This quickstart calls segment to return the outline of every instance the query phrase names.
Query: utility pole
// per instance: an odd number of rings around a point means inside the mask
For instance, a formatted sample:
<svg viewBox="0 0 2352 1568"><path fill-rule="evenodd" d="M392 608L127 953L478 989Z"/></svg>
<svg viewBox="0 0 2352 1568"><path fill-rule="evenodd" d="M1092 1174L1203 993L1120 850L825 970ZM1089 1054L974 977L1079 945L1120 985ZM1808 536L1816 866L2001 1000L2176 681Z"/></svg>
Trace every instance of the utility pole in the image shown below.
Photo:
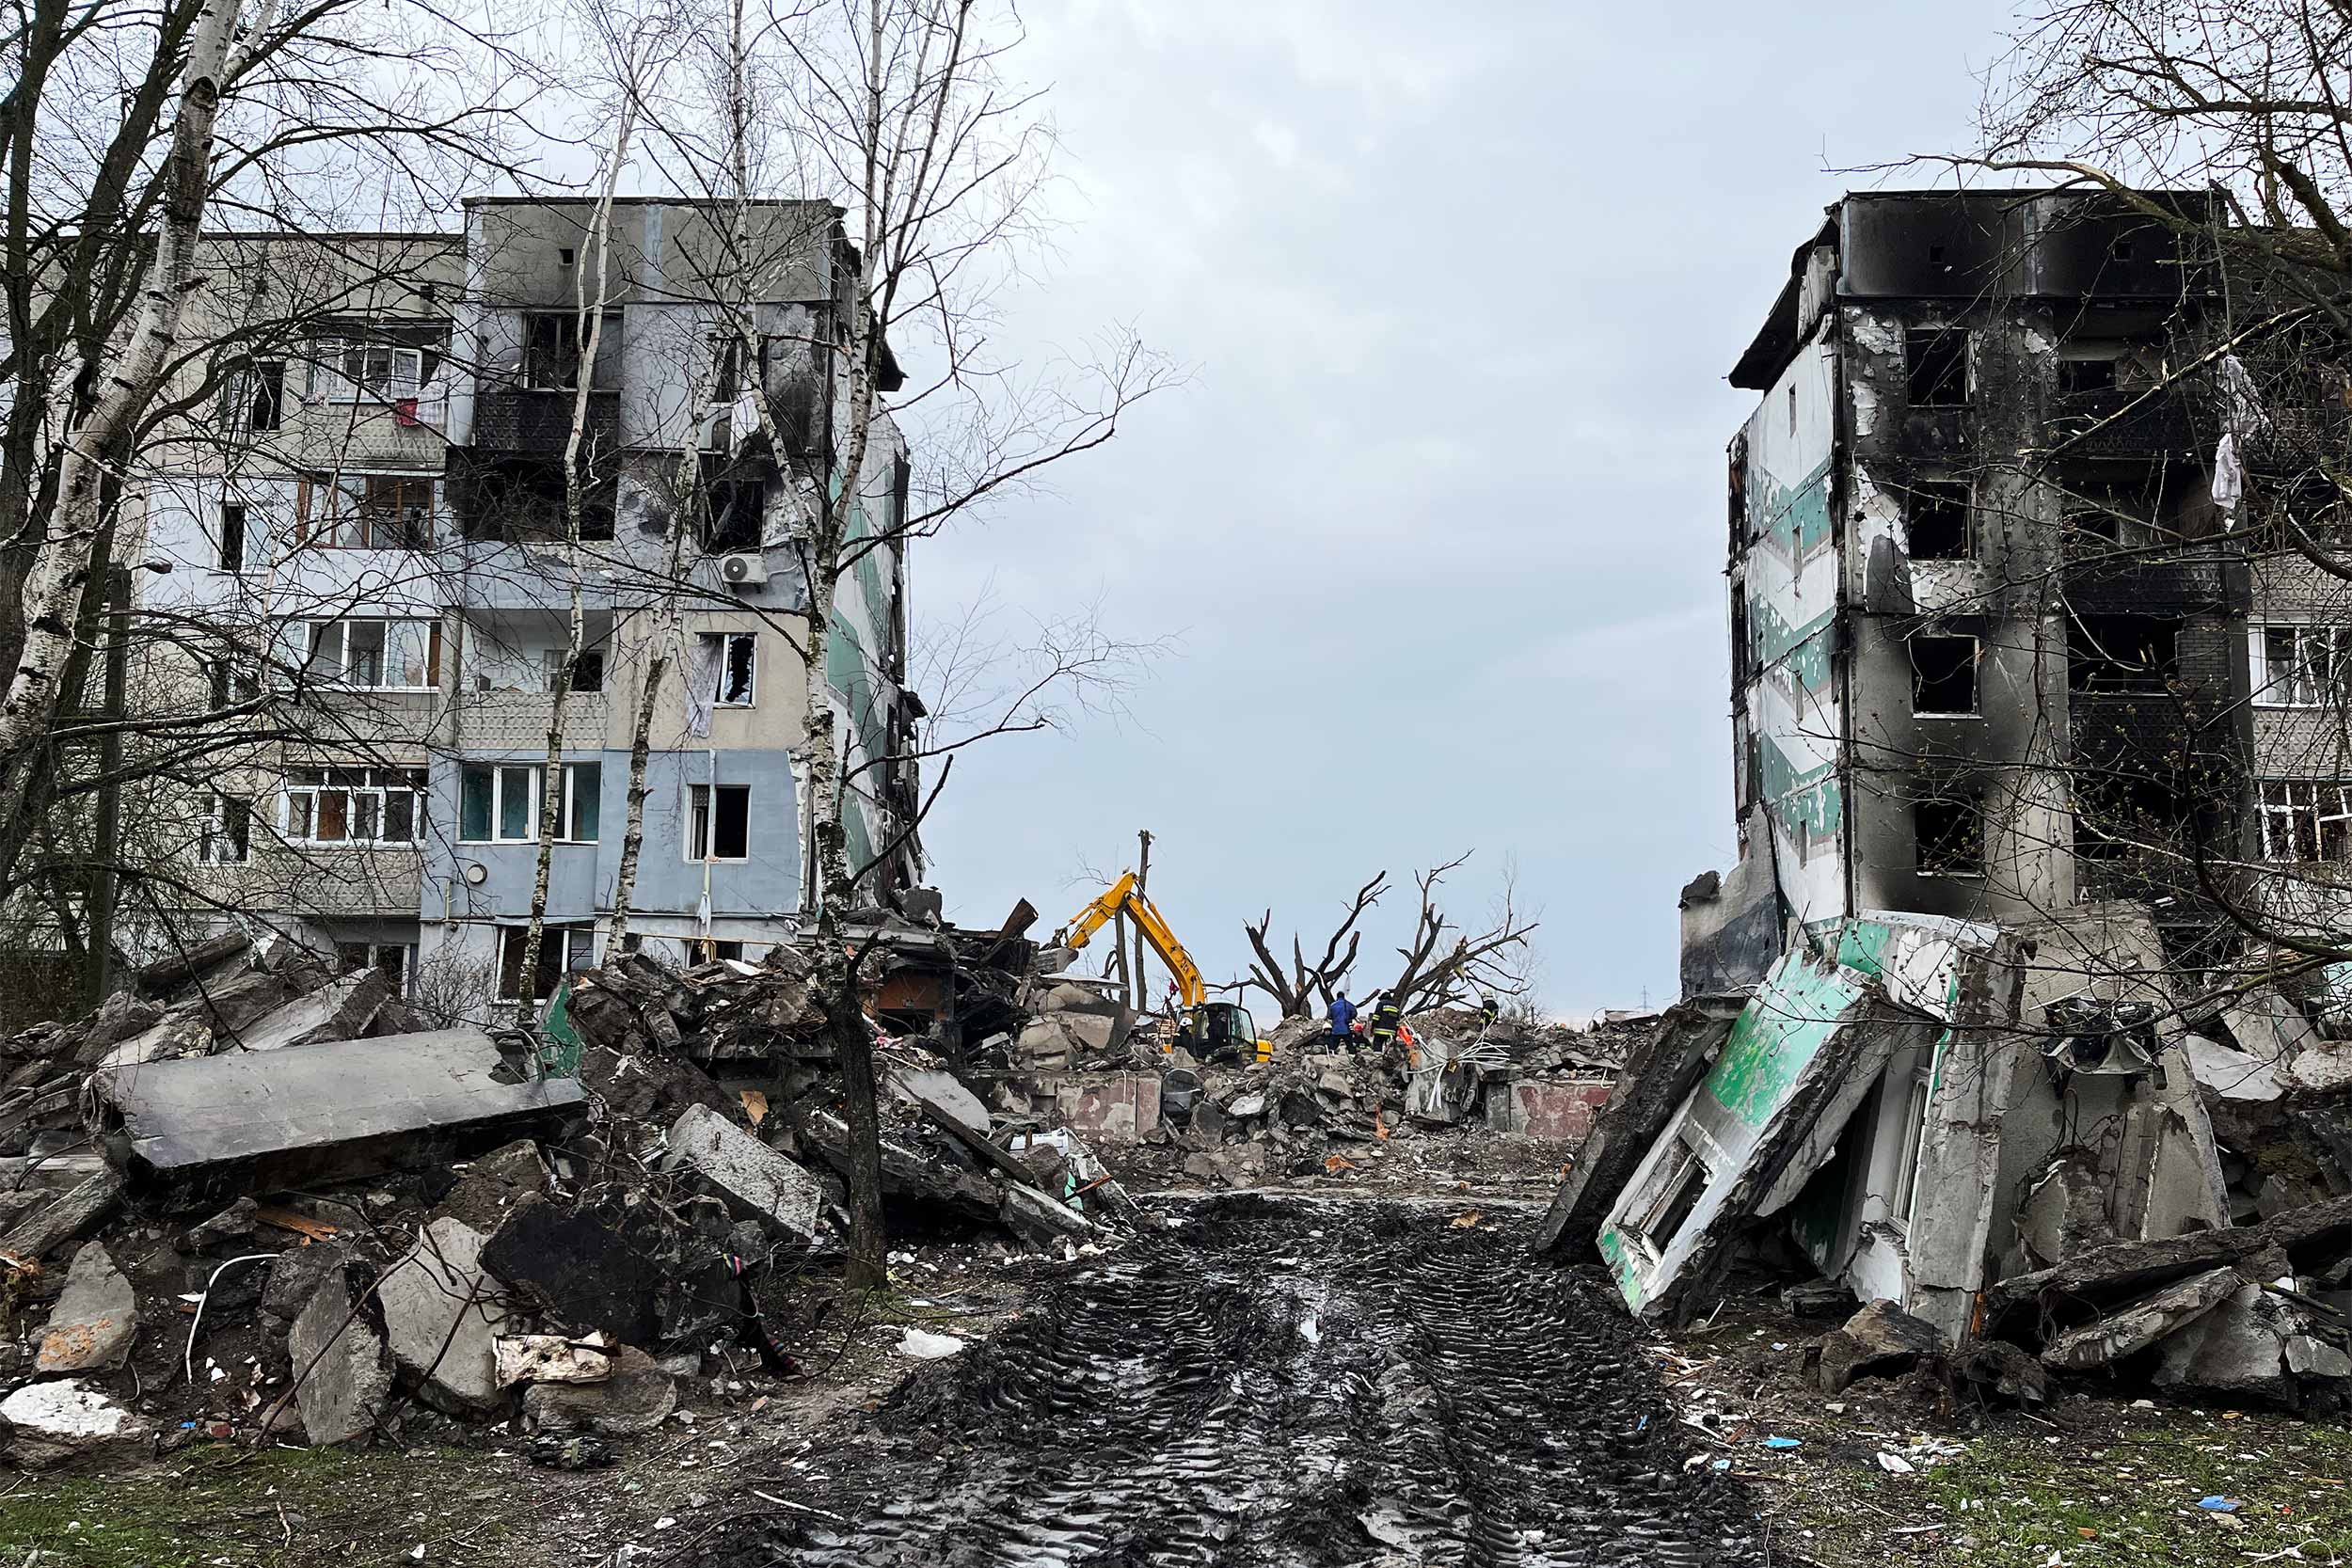
<svg viewBox="0 0 2352 1568"><path fill-rule="evenodd" d="M1151 999L1146 984L1145 952L1147 943L1139 927L1135 935L1133 954L1131 1007L1138 1011L1150 1010ZM1139 856L1136 885L1136 891L1139 895L1147 891L1152 834L1147 830L1139 831Z"/></svg>
<svg viewBox="0 0 2352 1568"><path fill-rule="evenodd" d="M103 1000L110 985L119 879L121 742L119 728L107 728L100 739L100 787L97 800L94 847L96 863L87 921L87 980L93 1005ZM104 721L119 726L127 709L127 660L129 639L130 572L126 565L111 562L107 569Z"/></svg>

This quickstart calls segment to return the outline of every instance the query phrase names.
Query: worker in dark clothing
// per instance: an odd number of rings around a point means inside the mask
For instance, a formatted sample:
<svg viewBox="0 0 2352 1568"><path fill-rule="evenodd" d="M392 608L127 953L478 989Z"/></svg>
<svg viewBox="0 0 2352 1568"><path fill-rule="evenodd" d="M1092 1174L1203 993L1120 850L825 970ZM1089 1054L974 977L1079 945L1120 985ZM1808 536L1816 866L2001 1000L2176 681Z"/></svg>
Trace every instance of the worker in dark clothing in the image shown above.
<svg viewBox="0 0 2352 1568"><path fill-rule="evenodd" d="M1329 1029L1330 1033L1329 1049L1334 1052L1349 1052L1356 1044L1351 1029L1357 1009L1343 991L1336 992L1328 1009Z"/></svg>
<svg viewBox="0 0 2352 1568"><path fill-rule="evenodd" d="M1487 993L1484 997L1479 1010L1482 1035L1492 1027L1499 1019L1500 1006L1494 995Z"/></svg>
<svg viewBox="0 0 2352 1568"><path fill-rule="evenodd" d="M1394 1043L1402 1020L1401 1005L1389 993L1384 991L1376 996L1372 1011L1369 1044L1376 1052L1385 1052Z"/></svg>

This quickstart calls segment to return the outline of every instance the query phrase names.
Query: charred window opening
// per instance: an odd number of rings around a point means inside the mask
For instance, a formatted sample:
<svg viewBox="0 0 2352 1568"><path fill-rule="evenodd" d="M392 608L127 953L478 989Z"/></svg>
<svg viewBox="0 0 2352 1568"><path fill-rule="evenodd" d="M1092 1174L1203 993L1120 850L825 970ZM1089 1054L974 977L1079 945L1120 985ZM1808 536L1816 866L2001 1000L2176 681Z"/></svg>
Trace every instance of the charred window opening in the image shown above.
<svg viewBox="0 0 2352 1568"><path fill-rule="evenodd" d="M1746 534L1748 456L1744 435L1734 443L1729 455L1728 473L1728 527L1731 554L1736 557L1744 546ZM904 509L902 504L898 514L903 518Z"/></svg>
<svg viewBox="0 0 2352 1568"><path fill-rule="evenodd" d="M580 318L573 312L532 313L525 321L524 381L528 387L543 389L571 389L577 386L581 356Z"/></svg>
<svg viewBox="0 0 2352 1568"><path fill-rule="evenodd" d="M2060 359L2058 366L2058 388L2063 394L2074 394L2109 390L2117 386L2118 367L2116 359L2111 357Z"/></svg>
<svg viewBox="0 0 2352 1568"><path fill-rule="evenodd" d="M1732 588L1730 615L1732 680L1735 702L1744 689L1752 675L1749 620L1746 594L1743 583L1735 582Z"/></svg>
<svg viewBox="0 0 2352 1568"><path fill-rule="evenodd" d="M1905 357L1909 403L1914 408L1963 407L1969 404L1968 333L1963 329L1930 329L1906 334Z"/></svg>
<svg viewBox="0 0 2352 1568"><path fill-rule="evenodd" d="M706 455L702 462L702 545L707 553L723 553L759 549L764 536L766 484L755 466Z"/></svg>
<svg viewBox="0 0 2352 1568"><path fill-rule="evenodd" d="M271 433L280 430L283 418L286 366L284 360L266 360L255 363L248 372L246 389L246 413L247 427L253 433Z"/></svg>
<svg viewBox="0 0 2352 1568"><path fill-rule="evenodd" d="M568 503L561 459L509 457L453 467L460 536L469 541L523 544L559 544L568 540ZM614 539L617 484L610 477L593 481L582 497L580 537L590 544Z"/></svg>
<svg viewBox="0 0 2352 1568"><path fill-rule="evenodd" d="M1646 1184L1629 1227L1653 1254L1661 1254L1692 1215L1712 1177L1687 1132L1677 1136L1668 1158L1661 1162Z"/></svg>
<svg viewBox="0 0 2352 1568"><path fill-rule="evenodd" d="M1947 794L1913 803L1916 871L1919 876L1958 877L1980 877L1984 870L1984 836L1982 814L1979 800L1966 795Z"/></svg>
<svg viewBox="0 0 2352 1568"><path fill-rule="evenodd" d="M1914 713L1920 716L1975 716L1979 709L1979 641L1976 637L1917 634L1908 640L1913 673Z"/></svg>
<svg viewBox="0 0 2352 1568"><path fill-rule="evenodd" d="M2069 616L2069 689L2079 692L2162 692L2178 675L2178 639L2182 622L2176 617L2083 614L2077 613Z"/></svg>
<svg viewBox="0 0 2352 1568"><path fill-rule="evenodd" d="M2064 544L2071 551L2094 551L2104 548L2133 548L2146 544L2160 529L2155 521L2162 499L2160 481L2124 480L2077 480L2068 483L2064 498Z"/></svg>
<svg viewBox="0 0 2352 1568"><path fill-rule="evenodd" d="M1905 503L1908 553L1915 561L1966 560L1973 557L1970 486L1963 481L1922 481L1911 485Z"/></svg>

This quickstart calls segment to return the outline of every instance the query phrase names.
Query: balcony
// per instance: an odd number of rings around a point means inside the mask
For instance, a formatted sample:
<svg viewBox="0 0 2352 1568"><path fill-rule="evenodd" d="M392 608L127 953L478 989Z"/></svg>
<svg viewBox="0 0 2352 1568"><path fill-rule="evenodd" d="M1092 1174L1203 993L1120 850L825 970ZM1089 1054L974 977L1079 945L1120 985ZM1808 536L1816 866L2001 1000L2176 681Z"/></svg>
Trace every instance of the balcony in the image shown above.
<svg viewBox="0 0 2352 1568"><path fill-rule="evenodd" d="M2217 424L2175 391L2148 392L2144 389L2103 388L2054 395L2043 432L2046 443L2068 458L2141 460L2187 456L2210 449L2218 436Z"/></svg>
<svg viewBox="0 0 2352 1568"><path fill-rule="evenodd" d="M574 405L573 392L563 388L536 389L484 386L476 397L472 447L483 453L519 453L560 457L569 440ZM589 394L583 451L608 453L619 446L619 389L599 388Z"/></svg>

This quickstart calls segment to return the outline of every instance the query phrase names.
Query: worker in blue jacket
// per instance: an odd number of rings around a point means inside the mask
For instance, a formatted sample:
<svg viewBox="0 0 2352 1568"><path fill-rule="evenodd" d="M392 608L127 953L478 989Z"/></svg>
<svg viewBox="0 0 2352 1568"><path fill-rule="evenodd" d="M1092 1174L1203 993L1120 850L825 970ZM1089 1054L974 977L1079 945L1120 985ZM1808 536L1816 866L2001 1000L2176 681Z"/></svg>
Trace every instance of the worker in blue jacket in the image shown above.
<svg viewBox="0 0 2352 1568"><path fill-rule="evenodd" d="M1354 1040L1351 1031L1356 1010L1343 990L1335 993L1328 1011L1330 1029L1330 1049L1336 1052L1346 1052L1353 1048Z"/></svg>

